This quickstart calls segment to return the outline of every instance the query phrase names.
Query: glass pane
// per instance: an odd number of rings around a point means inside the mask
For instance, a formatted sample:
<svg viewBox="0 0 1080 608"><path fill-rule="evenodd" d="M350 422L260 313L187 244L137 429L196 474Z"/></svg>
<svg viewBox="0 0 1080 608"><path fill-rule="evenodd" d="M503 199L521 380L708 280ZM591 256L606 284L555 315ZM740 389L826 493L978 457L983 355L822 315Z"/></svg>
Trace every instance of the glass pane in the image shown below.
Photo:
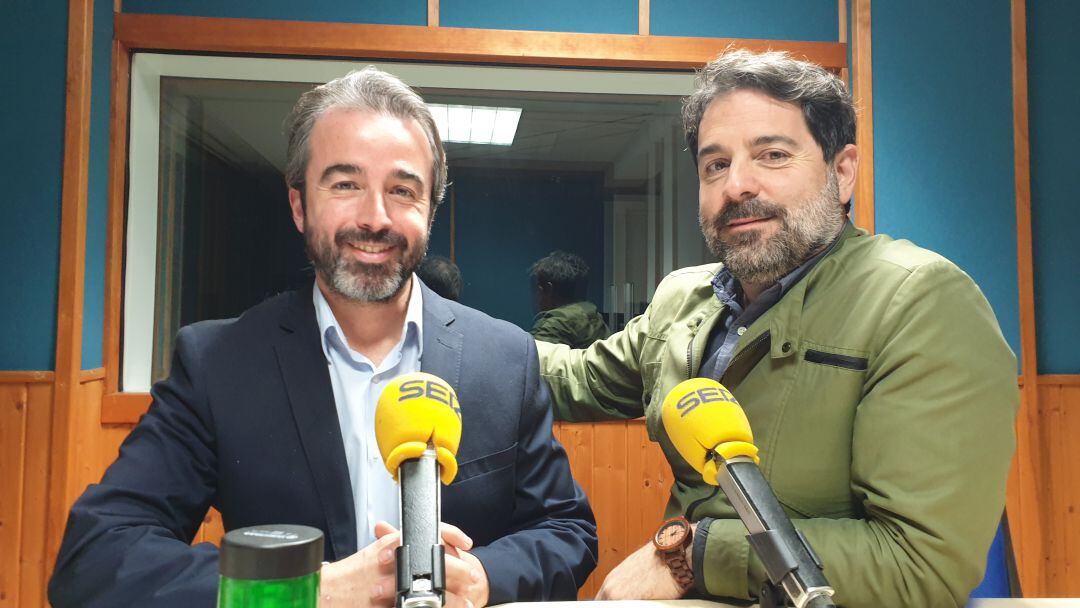
<svg viewBox="0 0 1080 608"><path fill-rule="evenodd" d="M453 259L464 277L461 302L530 330L538 310L528 268L554 249L583 257L590 270L583 298L595 304L613 331L644 310L658 281L671 269L710 261L697 224L697 180L682 137L677 96L490 91L428 88L422 91L446 133L451 186L434 222L428 253ZM281 123L299 96L310 84L169 77L161 83L160 184L155 315L154 381L167 374L173 334L182 326L202 319L233 317L274 293L310 285L313 275L289 213L282 173L285 145Z"/></svg>

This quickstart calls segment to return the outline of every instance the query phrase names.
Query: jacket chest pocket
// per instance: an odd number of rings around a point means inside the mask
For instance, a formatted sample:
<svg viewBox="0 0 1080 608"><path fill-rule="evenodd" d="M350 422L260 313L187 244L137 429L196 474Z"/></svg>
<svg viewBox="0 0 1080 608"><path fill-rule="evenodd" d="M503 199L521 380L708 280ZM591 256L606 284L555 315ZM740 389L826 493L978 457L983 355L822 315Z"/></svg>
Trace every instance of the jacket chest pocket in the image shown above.
<svg viewBox="0 0 1080 608"><path fill-rule="evenodd" d="M867 368L867 358L861 353L804 343L796 363L797 373L782 414L768 443L772 452L769 456L770 481L782 502L807 516L849 516L854 514L854 500L851 493L852 448L855 413L860 402Z"/></svg>

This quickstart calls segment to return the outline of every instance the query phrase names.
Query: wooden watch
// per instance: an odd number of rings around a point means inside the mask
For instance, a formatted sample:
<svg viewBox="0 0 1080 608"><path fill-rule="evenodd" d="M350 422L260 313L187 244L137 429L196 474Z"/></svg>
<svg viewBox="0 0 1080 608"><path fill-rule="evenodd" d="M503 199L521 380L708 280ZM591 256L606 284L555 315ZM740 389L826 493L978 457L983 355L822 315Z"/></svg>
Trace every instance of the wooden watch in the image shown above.
<svg viewBox="0 0 1080 608"><path fill-rule="evenodd" d="M686 552L692 543L693 533L690 523L686 518L680 516L663 522L655 534L653 540L654 546L659 557L663 560L670 570L673 577L684 593L693 586L693 573L689 565Z"/></svg>

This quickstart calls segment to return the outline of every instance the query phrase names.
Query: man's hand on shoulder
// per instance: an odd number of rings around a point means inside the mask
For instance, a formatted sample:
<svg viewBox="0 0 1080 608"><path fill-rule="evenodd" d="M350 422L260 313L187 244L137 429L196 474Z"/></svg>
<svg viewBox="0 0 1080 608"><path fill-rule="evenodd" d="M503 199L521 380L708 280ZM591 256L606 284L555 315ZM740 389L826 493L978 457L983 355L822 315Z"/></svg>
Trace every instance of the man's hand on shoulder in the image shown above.
<svg viewBox="0 0 1080 608"><path fill-rule="evenodd" d="M650 541L634 552L611 571L605 579L596 597L597 600L651 600L680 599L684 593L672 575L668 567L656 552L654 545Z"/></svg>

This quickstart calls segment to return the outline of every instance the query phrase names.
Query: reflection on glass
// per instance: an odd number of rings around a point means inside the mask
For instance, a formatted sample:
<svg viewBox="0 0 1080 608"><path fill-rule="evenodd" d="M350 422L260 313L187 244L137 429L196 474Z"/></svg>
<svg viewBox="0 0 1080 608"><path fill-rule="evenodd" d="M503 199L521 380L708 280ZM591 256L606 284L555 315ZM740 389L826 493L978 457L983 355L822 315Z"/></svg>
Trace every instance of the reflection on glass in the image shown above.
<svg viewBox="0 0 1080 608"><path fill-rule="evenodd" d="M671 269L710 261L697 225L697 183L679 124L679 101L676 97L430 89L421 92L432 107L441 132L445 134L451 180L446 200L435 218L428 253L447 257L461 269L461 302L530 330L538 309L529 270L532 264L557 249L579 255L590 268L582 299L593 304L613 332L644 310L658 281ZM161 140L157 294L155 308L154 380L167 374L173 334L182 326L199 320L234 316L272 294L310 284L313 274L289 214L283 177L284 153L283 119L308 84L164 77L161 89Z"/></svg>

